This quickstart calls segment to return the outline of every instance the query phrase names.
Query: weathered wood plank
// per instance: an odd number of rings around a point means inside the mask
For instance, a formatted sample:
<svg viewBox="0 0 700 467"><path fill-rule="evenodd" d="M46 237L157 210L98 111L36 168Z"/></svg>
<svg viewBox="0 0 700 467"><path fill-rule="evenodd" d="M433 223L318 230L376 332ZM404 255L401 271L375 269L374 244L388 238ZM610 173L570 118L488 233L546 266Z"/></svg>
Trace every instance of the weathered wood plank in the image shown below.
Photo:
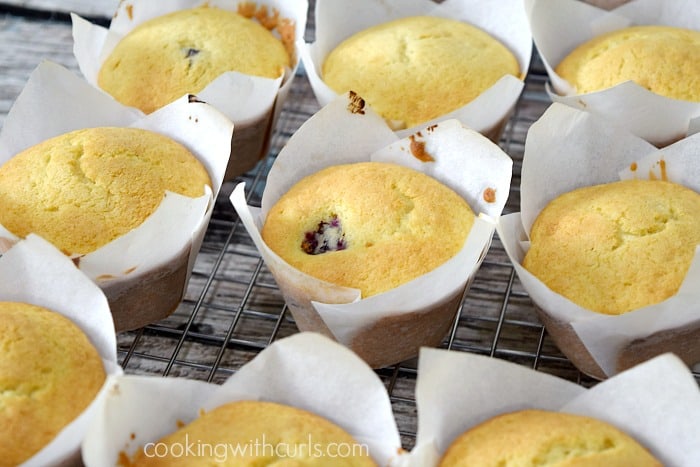
<svg viewBox="0 0 700 467"><path fill-rule="evenodd" d="M53 13L57 12L66 13L74 12L82 16L111 18L119 3L119 0L64 0L60 1L52 0L5 0L1 3L11 7L19 8L41 12L48 12Z"/></svg>

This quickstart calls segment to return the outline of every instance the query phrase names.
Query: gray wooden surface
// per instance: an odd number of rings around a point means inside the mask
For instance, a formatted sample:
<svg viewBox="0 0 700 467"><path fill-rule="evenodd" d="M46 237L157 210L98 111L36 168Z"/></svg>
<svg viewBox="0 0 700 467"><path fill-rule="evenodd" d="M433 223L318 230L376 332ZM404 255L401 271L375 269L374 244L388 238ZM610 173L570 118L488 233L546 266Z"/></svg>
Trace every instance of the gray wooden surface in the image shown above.
<svg viewBox="0 0 700 467"><path fill-rule="evenodd" d="M227 198L233 183L224 186L184 301L172 316L146 329L118 334L119 358L127 373L185 377L221 382L273 341L297 331L271 276L236 218ZM509 360L589 386L596 383L583 376L567 361L550 340L535 316L531 301L520 285L499 241L496 237L487 257L464 301L454 332L445 341L443 346L458 351L471 352ZM46 0L7 0L0 3L0 126L31 71L46 58L78 71L72 52L71 27L66 15L69 10L108 21L117 1L76 0L57 2ZM506 212L519 210L519 176L526 131L550 103L544 91L545 74L536 59L526 82L526 89L502 137L501 146L515 160L513 183ZM269 156L253 171L241 178L254 193L260 193L265 181L265 175L274 157L292 133L319 108L302 70L295 79L290 98L283 110ZM376 371L389 390L405 448L412 447L416 426L413 392L415 382L415 361ZM313 36L313 18L310 12L308 37Z"/></svg>

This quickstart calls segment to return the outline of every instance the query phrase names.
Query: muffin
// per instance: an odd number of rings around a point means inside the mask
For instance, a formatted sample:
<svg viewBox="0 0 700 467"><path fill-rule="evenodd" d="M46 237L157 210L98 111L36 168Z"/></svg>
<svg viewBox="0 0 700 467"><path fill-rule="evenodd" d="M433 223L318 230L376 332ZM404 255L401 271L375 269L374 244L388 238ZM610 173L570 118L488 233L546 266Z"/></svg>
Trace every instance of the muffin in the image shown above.
<svg viewBox="0 0 700 467"><path fill-rule="evenodd" d="M275 79L283 75L285 68L290 67L290 55L281 41L262 25L233 11L212 7L200 7L178 11L154 18L139 25L122 38L103 63L98 74L98 85L121 103L138 108L145 113L150 113L188 93L197 94L222 73L229 71L237 71L245 74Z"/></svg>
<svg viewBox="0 0 700 467"><path fill-rule="evenodd" d="M634 439L610 424L590 417L564 413L530 409L503 414L490 419L468 430L454 440L439 463L439 467L516 465L521 467L542 465L555 466L575 465L582 466L659 466L663 465Z"/></svg>
<svg viewBox="0 0 700 467"><path fill-rule="evenodd" d="M641 25L621 29L598 36L579 45L564 58L555 68L556 73L571 84L577 94L584 94L606 89L630 80L657 94L679 100L700 102L700 84L696 78L700 73L700 31L669 26L653 25Z"/></svg>
<svg viewBox="0 0 700 467"><path fill-rule="evenodd" d="M0 224L19 238L33 232L49 241L79 264L83 256L92 253L140 226L163 202L167 191L194 198L203 196L212 182L206 169L186 147L161 134L144 129L117 127L99 127L77 130L48 139L17 154L0 167ZM187 274L189 247L159 270L143 274L131 271L126 280L117 280L105 274L95 278L109 299L117 330L143 325L145 321L168 314L178 305Z"/></svg>
<svg viewBox="0 0 700 467"><path fill-rule="evenodd" d="M73 16L74 52L81 71L91 85L109 93L119 102L149 113L186 94L195 94L218 109L234 122L235 130L231 142L231 155L224 180L230 180L252 169L267 153L280 109L288 95L298 61L295 46L296 40L304 29L308 4L304 2L285 3L280 0L264 0L260 2L221 2L215 7L211 5L200 6L191 0L183 3L155 5L147 0L134 0L119 5L108 29L93 25L79 17Z"/></svg>
<svg viewBox="0 0 700 467"><path fill-rule="evenodd" d="M0 372L0 465L7 466L18 465L30 458L45 446L66 426L82 413L97 395L106 378L105 370L100 356L81 329L64 316L42 307L20 302L0 302Z"/></svg>
<svg viewBox="0 0 700 467"><path fill-rule="evenodd" d="M362 96L395 130L412 127L453 111L469 103L506 74L518 77L523 73L514 54L495 38L486 32L465 22L434 16L413 16L382 23L356 33L342 42L328 54L323 63L321 77L328 86L340 94L351 90Z"/></svg>
<svg viewBox="0 0 700 467"><path fill-rule="evenodd" d="M551 289L584 308L600 313L616 315L661 302L676 293L684 279L700 241L700 194L679 184L660 180L638 180L634 179L580 188L561 195L552 201L540 212L530 231L530 248L523 261L523 266Z"/></svg>
<svg viewBox="0 0 700 467"><path fill-rule="evenodd" d="M460 251L474 222L474 213L463 198L445 185L424 173L395 164L375 162L358 162L327 167L299 181L277 201L268 213L262 231L262 238L269 247L293 267L316 278L342 286L359 289L365 298L390 290L436 268Z"/></svg>
<svg viewBox="0 0 700 467"><path fill-rule="evenodd" d="M480 265L493 237L495 218L500 215L508 195L512 171L512 159L490 140L455 119L444 120L400 139L360 96L350 91L322 108L297 131L272 165L258 211L247 204L244 184L236 185L229 198L270 271L299 330L321 333L348 347L373 368L386 367L416 356L421 346L439 346L453 324L466 290ZM297 193L299 202L309 203L307 208L295 209L293 197L282 210L277 203L291 191ZM319 278L302 269L308 264L326 271ZM386 278L376 271L378 267L386 271ZM364 291L360 288L364 279L368 286ZM292 188L299 183L308 188Z"/></svg>
<svg viewBox="0 0 700 467"><path fill-rule="evenodd" d="M261 233L261 241L285 263L272 264L273 275L300 330L318 332L342 341L372 367L377 368L393 364L415 356L421 346L438 346L451 326L470 277L468 272L452 272L464 282L444 277L439 267L459 254L467 265L478 258L465 259L463 247L476 221L474 213L463 198L435 179L416 170L392 163L374 162L356 162L351 164L330 165L298 181L269 208ZM405 292L400 300L393 294L399 287L427 273L435 273L440 286L433 288L431 298L408 299ZM350 305L360 299L370 299L367 306L374 311L370 314L360 310L343 313L342 322L328 322L328 314L335 314L332 303ZM446 289L441 282L455 284ZM338 286L353 288L337 290Z"/></svg>
<svg viewBox="0 0 700 467"><path fill-rule="evenodd" d="M199 465L223 462L227 465L252 466L273 464L303 466L377 466L369 455L367 446L359 443L341 427L311 412L278 403L258 401L238 401L225 404L203 414L195 420L156 442L145 445L128 465L137 466L167 465L172 466ZM190 445L195 440L200 447L237 447L238 451L214 449L203 449L188 455L179 455L173 448L166 453L161 449L156 454L155 447L164 446Z"/></svg>

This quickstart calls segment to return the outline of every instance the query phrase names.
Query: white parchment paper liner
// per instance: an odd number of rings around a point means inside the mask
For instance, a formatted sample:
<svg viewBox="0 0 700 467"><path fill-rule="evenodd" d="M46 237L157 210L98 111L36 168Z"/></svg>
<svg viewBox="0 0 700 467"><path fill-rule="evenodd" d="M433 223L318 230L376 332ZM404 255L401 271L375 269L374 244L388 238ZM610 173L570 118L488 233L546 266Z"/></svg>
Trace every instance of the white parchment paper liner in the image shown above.
<svg viewBox="0 0 700 467"><path fill-rule="evenodd" d="M286 70L283 76L273 79L254 76L236 72L228 72L221 75L196 95L203 100L214 106L232 120L237 127L237 135L252 126L260 126L259 131L251 133L251 138L262 137L269 139L289 90L299 64L299 54L295 47L291 69ZM94 24L75 14L71 15L73 24L74 54L83 75L88 82L103 93L97 84L97 77L102 64L120 40L136 26L150 19L176 11L205 5L236 11L239 4L250 3L246 0L178 0L163 2L155 2L148 0L129 0L120 2L108 29ZM294 20L296 42L303 41L309 3L305 0L262 0L253 2L259 6L267 6L270 16L275 9L281 17ZM261 145L261 154L246 154L249 146L241 141L241 145L232 147L232 163L240 163L226 172L226 179L231 179L248 169L265 155L268 144ZM260 145L250 144L253 150L259 149ZM266 123L269 113L272 118Z"/></svg>
<svg viewBox="0 0 700 467"><path fill-rule="evenodd" d="M122 373L116 357L116 339L110 311L106 298L100 289L74 266L72 261L41 237L31 235L16 244L0 257L0 301L22 302L41 306L66 316L84 332L100 354L108 377L95 399L80 416L68 425L45 447L21 466L54 466L70 460L75 461L89 422L109 385L112 378Z"/></svg>
<svg viewBox="0 0 700 467"><path fill-rule="evenodd" d="M553 90L547 89L552 100L608 118L635 134L658 146L663 146L700 130L700 103L668 98L654 93L630 81L626 82L605 90L586 94L574 94L571 85L556 74L553 70L565 56L578 45L603 33L635 25L655 24L700 30L700 3L693 0L635 0L609 11L575 0L524 0L535 43L547 70Z"/></svg>
<svg viewBox="0 0 700 467"><path fill-rule="evenodd" d="M400 451L401 443L388 396L383 383L369 367L349 350L318 334L312 333L299 333L271 344L220 386L181 378L166 378L122 375L104 400L91 426L82 448L83 458L88 467L114 466L121 451L131 456L148 442L154 442L179 428L178 422L187 423L198 417L201 409L209 410L235 400L256 400L271 401L300 408L317 414L344 428L360 443L368 446L370 454L380 465L384 465Z"/></svg>
<svg viewBox="0 0 700 467"><path fill-rule="evenodd" d="M351 94L336 99L310 118L291 138L274 163L269 174L260 209L246 205L243 183L237 186L231 196L231 200L248 232L277 280L283 278L300 290L307 290L314 307L332 334L339 342L349 345L355 337L385 317L422 311L444 301L461 290L478 267L490 243L494 228L493 220L500 215L507 199L512 169L512 160L497 146L485 137L454 120L445 121L416 135L416 140L425 142L425 149L436 161L423 164L411 154L408 139L399 140L382 119L366 105L362 114L349 110L354 101ZM478 217L462 249L454 258L432 271L390 291L360 300L360 291L334 285L309 276L293 268L268 248L261 238L260 231L270 207L294 184L302 178L328 166L369 160L399 163L420 170L448 185L465 198ZM484 202L483 191L490 187L495 189L496 199L493 203Z"/></svg>
<svg viewBox="0 0 700 467"><path fill-rule="evenodd" d="M80 257L80 269L92 279L107 284L145 274L165 264L189 245L188 275L192 268L210 218L227 163L233 126L230 120L211 106L187 96L147 116L120 105L103 93L93 88L82 79L60 65L45 60L34 70L20 95L11 109L0 132L0 165L17 153L47 139L76 129L102 126L135 127L152 130L168 136L186 146L203 164L209 173L213 187L198 198L190 198L169 192L156 212L137 228L92 253ZM14 241L18 238L0 225L0 240ZM112 276L107 281L99 277Z"/></svg>
<svg viewBox="0 0 700 467"><path fill-rule="evenodd" d="M302 61L313 90L318 101L323 107L339 95L325 84L320 75L325 57L342 41L352 35L369 27L403 17L421 15L439 16L463 21L483 29L502 42L517 58L524 79L530 63L532 48L532 40L528 22L521 0L500 0L498 4L476 0L446 0L439 5L429 0L357 0L350 2L318 0L315 6L315 42L300 45ZM516 102L524 86L523 81L511 75L506 75L472 102L452 112L420 125L396 132L401 137L406 136L421 128L445 119L457 119L478 132L490 133L504 121ZM497 140L501 131L497 131L492 139Z"/></svg>
<svg viewBox="0 0 700 467"><path fill-rule="evenodd" d="M500 414L531 408L590 416L612 424L633 437L648 449L668 467L693 466L700 462L700 424L696 423L700 415L700 393L696 382L687 367L673 354L664 354L617 375L589 389L568 381L512 363L488 357L465 353L426 348L421 350L416 388L416 398L418 422L416 444L410 454L403 456L393 465L405 467L433 467L454 439L469 428Z"/></svg>
<svg viewBox="0 0 700 467"><path fill-rule="evenodd" d="M642 339L660 331L697 325L700 321L700 260L697 253L678 293L665 301L617 316L599 314L583 308L547 288L543 283L522 267L522 260L528 248L528 232L541 209L557 196L576 188L631 178L665 178L700 192L700 160L697 156L700 134L693 135L659 151L647 142L589 113L555 103L530 127L524 154L521 182L521 212L501 217L497 231L524 287L538 306L554 317L571 325L589 352L608 377L617 371L617 359L622 349L635 339ZM665 161L665 175L661 169L660 160ZM638 166L636 171L629 170L634 162Z"/></svg>

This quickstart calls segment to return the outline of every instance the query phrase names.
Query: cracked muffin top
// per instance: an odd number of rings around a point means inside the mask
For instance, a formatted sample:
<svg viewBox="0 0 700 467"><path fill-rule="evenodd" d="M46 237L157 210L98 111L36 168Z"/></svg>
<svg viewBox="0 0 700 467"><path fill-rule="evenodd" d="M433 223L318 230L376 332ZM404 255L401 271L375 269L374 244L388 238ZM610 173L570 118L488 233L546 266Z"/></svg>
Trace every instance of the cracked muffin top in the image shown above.
<svg viewBox="0 0 700 467"><path fill-rule="evenodd" d="M583 307L601 313L616 315L663 301L677 292L691 263L700 240L700 194L682 185L660 180L628 180L580 188L557 197L544 208L534 222L530 234L530 248L523 261L523 266L554 291Z"/></svg>
<svg viewBox="0 0 700 467"><path fill-rule="evenodd" d="M261 233L267 245L292 266L316 278L342 286L360 289L364 298L392 289L438 267L461 250L474 222L474 214L465 200L450 188L424 173L395 164L374 162L363 162L328 167L299 181L270 208Z"/></svg>
<svg viewBox="0 0 700 467"><path fill-rule="evenodd" d="M42 307L20 302L0 302L0 399L0 455L3 465L19 465L35 454L51 441L61 430L83 412L96 396L105 381L106 375L100 355L79 327L62 315Z"/></svg>
<svg viewBox="0 0 700 467"><path fill-rule="evenodd" d="M164 197L166 190L190 197L198 197L204 195L204 185L211 186L210 178L204 166L186 147L164 135L143 129L118 127L100 127L77 130L54 137L20 152L0 167L0 224L19 237L34 233L49 241L66 254L77 255L89 253L137 227L158 208Z"/></svg>
<svg viewBox="0 0 700 467"><path fill-rule="evenodd" d="M322 67L322 78L327 85L339 94L352 90L363 97L375 111L385 118L394 129L409 128L455 110L469 103L506 74L521 76L520 66L514 54L494 37L482 30L465 22L433 16L412 16L380 24L359 32L339 44L326 58Z"/></svg>
<svg viewBox="0 0 700 467"><path fill-rule="evenodd" d="M98 77L98 86L125 105L138 108L148 114L184 95L198 93L217 77L228 71L237 71L245 74L269 78L279 78L290 65L290 54L284 44L267 28L261 24L233 11L212 7L200 7L173 12L142 23L122 38L102 65ZM280 21L265 21L268 27L280 27Z"/></svg>
<svg viewBox="0 0 700 467"><path fill-rule="evenodd" d="M608 88L629 80L657 94L672 98L690 101L700 101L700 31L667 26L641 25L621 29L598 36L578 46L557 65L555 72L570 83L578 94L590 93Z"/></svg>

